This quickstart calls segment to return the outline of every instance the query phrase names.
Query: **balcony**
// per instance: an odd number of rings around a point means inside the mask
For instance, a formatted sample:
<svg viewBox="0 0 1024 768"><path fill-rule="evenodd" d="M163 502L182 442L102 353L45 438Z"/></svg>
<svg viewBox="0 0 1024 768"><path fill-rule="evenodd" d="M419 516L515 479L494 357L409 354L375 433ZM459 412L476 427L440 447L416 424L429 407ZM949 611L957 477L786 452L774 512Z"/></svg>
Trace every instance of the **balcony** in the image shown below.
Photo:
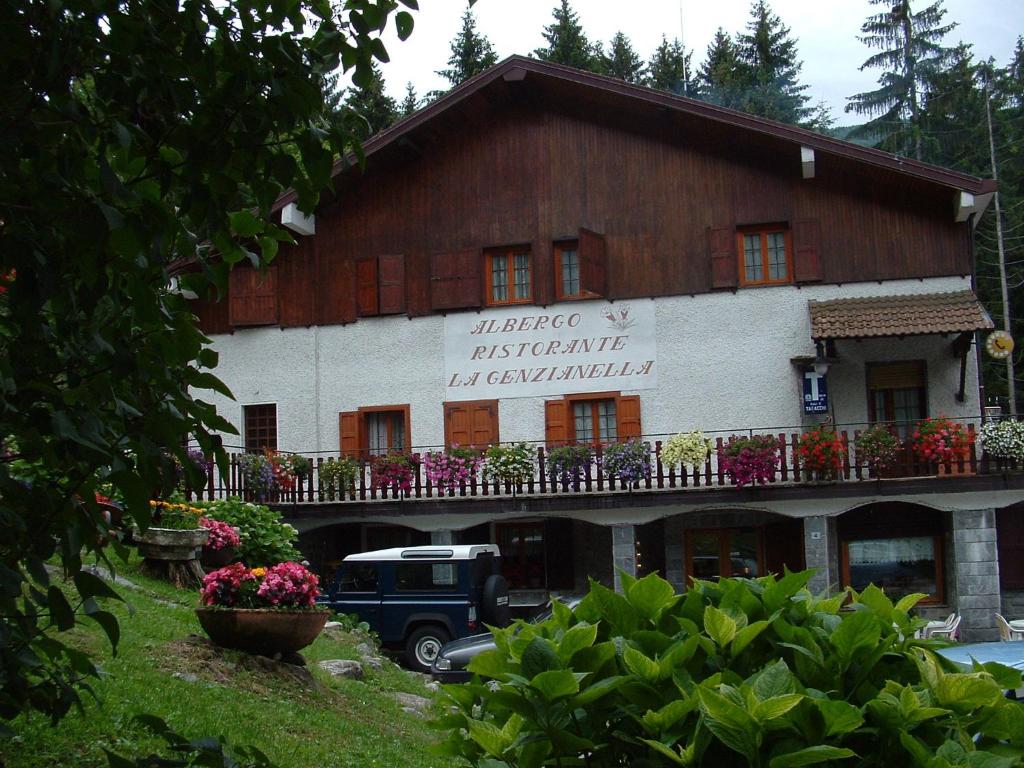
<svg viewBox="0 0 1024 768"><path fill-rule="evenodd" d="M258 493L246 487L240 452L229 452L229 471L225 479L213 468L208 468L205 488L185 490L189 498L214 499L236 496L276 505L351 507L400 502L496 501L516 499L522 501L558 500L557 506L565 509L577 503L590 506L589 497L626 497L634 504L640 494L648 497L645 503L669 503L683 495L703 492L734 493L736 502L771 489L804 495L853 495L876 492L885 486L897 493L901 483L918 491L935 477L988 478L993 480L1024 469L1020 462L992 458L980 450L975 439L976 420L961 419L971 444L962 459L945 462L930 462L919 459L909 440L900 441L895 464L880 472L858 461L857 440L866 424L841 425L834 430L841 443L839 468L825 477L802 466L799 450L801 428L733 430L705 433L713 446L703 465L682 471L679 466L667 466L662 460L663 446L672 435L644 435L649 472L638 482L628 483L604 471L603 446L593 446L593 459L571 478L559 477L541 469L548 466L548 450L542 442L529 445L533 471L521 483L488 482L479 468L454 488L439 488L430 482L420 457L431 451L444 451L443 446L414 447L409 490L377 487L372 480L371 456L358 460L354 480L346 487L333 487L324 478L323 469L332 456L306 454L312 470L294 483ZM729 473L721 453L732 436L744 437L770 435L777 453L777 468L762 483L738 485Z"/></svg>

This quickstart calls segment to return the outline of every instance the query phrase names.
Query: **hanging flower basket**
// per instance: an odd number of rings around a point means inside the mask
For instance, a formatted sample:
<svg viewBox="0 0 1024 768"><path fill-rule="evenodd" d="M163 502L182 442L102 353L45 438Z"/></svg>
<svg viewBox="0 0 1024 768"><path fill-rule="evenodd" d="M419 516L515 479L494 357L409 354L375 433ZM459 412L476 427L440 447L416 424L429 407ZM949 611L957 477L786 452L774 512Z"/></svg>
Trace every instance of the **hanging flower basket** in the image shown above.
<svg viewBox="0 0 1024 768"><path fill-rule="evenodd" d="M818 426L802 434L797 445L797 456L804 475L806 481L828 481L835 480L841 471L846 454L846 444L830 427Z"/></svg>
<svg viewBox="0 0 1024 768"><path fill-rule="evenodd" d="M900 440L884 425L874 425L860 433L856 438L855 447L857 464L867 468L871 476L878 477L895 465L899 456L900 446Z"/></svg>
<svg viewBox="0 0 1024 768"><path fill-rule="evenodd" d="M711 442L699 429L688 433L682 433L672 436L662 447L660 456L663 465L670 469L679 464L685 473L685 466L699 467L703 466L711 451Z"/></svg>
<svg viewBox="0 0 1024 768"><path fill-rule="evenodd" d="M932 464L950 464L967 458L974 438L961 423L955 422L945 417L938 417L919 421L911 437L914 454L919 460Z"/></svg>
<svg viewBox="0 0 1024 768"><path fill-rule="evenodd" d="M593 453L590 446L582 444L573 444L554 447L549 450L546 458L547 470L553 485L561 484L564 490L571 486L577 491L580 482L593 460Z"/></svg>
<svg viewBox="0 0 1024 768"><path fill-rule="evenodd" d="M999 421L989 421L981 427L979 438L983 450L991 457L1001 461L1009 461L1024 462L1024 421L1012 419L1004 419Z"/></svg>
<svg viewBox="0 0 1024 768"><path fill-rule="evenodd" d="M462 448L454 445L445 452L433 451L426 453L423 457L423 464L425 473L428 480L433 486L443 491L451 491L464 486L474 478L482 460L478 452L469 448Z"/></svg>
<svg viewBox="0 0 1024 768"><path fill-rule="evenodd" d="M623 486L631 489L636 487L643 480L650 477L651 471L649 458L650 450L649 444L634 439L625 442L608 444L604 447L600 462L606 476L618 479Z"/></svg>
<svg viewBox="0 0 1024 768"><path fill-rule="evenodd" d="M779 461L778 439L770 435L757 435L746 437L732 435L719 452L719 465L729 477L731 482L738 487L755 484L766 484L774 481Z"/></svg>

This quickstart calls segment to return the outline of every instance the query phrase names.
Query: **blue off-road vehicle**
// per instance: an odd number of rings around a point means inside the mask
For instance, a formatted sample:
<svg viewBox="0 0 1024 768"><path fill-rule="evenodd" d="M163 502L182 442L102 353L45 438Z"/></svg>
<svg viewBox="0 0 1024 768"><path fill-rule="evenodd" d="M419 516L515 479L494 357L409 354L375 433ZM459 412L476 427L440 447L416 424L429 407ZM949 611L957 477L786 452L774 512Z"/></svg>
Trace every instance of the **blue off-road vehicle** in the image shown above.
<svg viewBox="0 0 1024 768"><path fill-rule="evenodd" d="M478 633L487 625L503 627L509 622L508 585L500 572L500 554L497 545L482 545L426 546L388 549L349 555L344 559L321 601L340 614L356 614L378 634L384 647L404 651L408 665L417 671L428 672L441 647L450 640Z"/></svg>

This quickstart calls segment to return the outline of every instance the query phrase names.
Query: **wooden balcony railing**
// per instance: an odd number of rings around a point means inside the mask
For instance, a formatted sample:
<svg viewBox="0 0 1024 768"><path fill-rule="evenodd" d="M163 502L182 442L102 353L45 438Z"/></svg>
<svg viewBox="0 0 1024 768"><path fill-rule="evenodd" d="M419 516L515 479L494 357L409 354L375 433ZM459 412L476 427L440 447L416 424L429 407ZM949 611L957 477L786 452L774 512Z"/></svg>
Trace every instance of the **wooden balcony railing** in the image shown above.
<svg viewBox="0 0 1024 768"><path fill-rule="evenodd" d="M726 487L735 486L720 459L720 451L734 432L711 434L712 450L703 465L696 467L665 466L661 456L663 443L670 436L657 434L644 439L648 448L649 474L637 483L627 483L605 472L601 445L594 447L594 459L572 478L559 478L542 469L548 466L545 446L534 444L533 473L520 483L514 484L485 480L480 468L456 488L439 488L431 483L420 461L413 460L411 484L407 491L375 487L371 478L370 459L358 460L355 478L347 488L333 488L322 480L322 468L331 457L308 456L312 469L306 476L296 479L291 487L276 487L268 492L256 493L246 486L240 461L241 453L229 453L228 475L222 477L214 466L208 468L206 486L201 489L185 488L189 498L210 500L235 496L268 503L291 504L345 503L402 499L485 498L533 495L565 495L621 492L634 490L651 491ZM769 486L807 484L864 482L920 476L990 474L1024 469L1017 462L993 459L977 450L973 424L966 424L972 442L966 457L946 463L931 463L918 460L908 440L902 444L896 464L879 475L857 460L855 445L861 429L835 430L844 447L840 469L825 480L801 466L798 450L800 432L787 430L770 433L777 440L779 462L774 477L767 482ZM431 450L443 450L439 447L424 447L411 452L414 459ZM752 430L747 435L769 433Z"/></svg>

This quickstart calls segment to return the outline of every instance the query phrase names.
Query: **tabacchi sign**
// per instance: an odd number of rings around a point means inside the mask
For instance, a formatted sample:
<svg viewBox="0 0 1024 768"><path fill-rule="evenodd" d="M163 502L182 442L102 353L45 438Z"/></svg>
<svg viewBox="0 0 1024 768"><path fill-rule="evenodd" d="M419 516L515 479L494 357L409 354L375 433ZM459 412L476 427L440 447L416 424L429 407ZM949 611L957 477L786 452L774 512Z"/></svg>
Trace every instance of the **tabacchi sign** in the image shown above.
<svg viewBox="0 0 1024 768"><path fill-rule="evenodd" d="M510 398L652 388L657 385L657 368L654 300L638 300L612 303L592 302L568 303L545 308L526 306L485 310L481 314L451 313L445 318L445 369L447 401Z"/></svg>

